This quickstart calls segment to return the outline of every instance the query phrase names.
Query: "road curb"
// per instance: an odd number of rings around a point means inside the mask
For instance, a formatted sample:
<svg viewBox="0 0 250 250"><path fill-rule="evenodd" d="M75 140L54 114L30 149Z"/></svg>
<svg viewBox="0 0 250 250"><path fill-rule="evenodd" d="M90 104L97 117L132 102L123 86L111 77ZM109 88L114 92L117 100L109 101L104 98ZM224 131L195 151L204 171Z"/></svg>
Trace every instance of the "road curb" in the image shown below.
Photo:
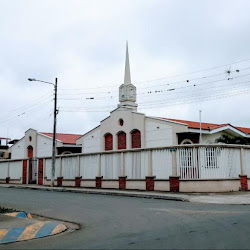
<svg viewBox="0 0 250 250"><path fill-rule="evenodd" d="M109 195L114 196L134 197L137 198L157 199L164 200L178 201L185 202L190 202L190 200L182 197L161 195L159 194L134 193L126 191L127 192L121 192L123 191L116 192L109 190L110 191L105 190L105 192L102 188L102 191L96 190L86 190L82 189L82 190L70 188L71 189L65 188L58 188L44 187L40 188L40 187L20 186L15 186L10 185L6 186L0 186L3 187L8 188L25 189L38 190L43 191L62 192L80 193L87 194Z"/></svg>
<svg viewBox="0 0 250 250"><path fill-rule="evenodd" d="M30 214L25 212L20 212L16 213L11 213L5 214L3 215L8 216L15 217L21 219L18 223L20 223L20 227L5 228L1 228L0 231L0 245L10 243L23 241L40 238L50 236L61 233L67 230L67 227L63 224L59 222L53 221L40 221L29 218ZM25 221L28 220L32 222L32 223L24 227L22 221Z"/></svg>
<svg viewBox="0 0 250 250"><path fill-rule="evenodd" d="M32 217L30 213L24 211L22 212L18 212L6 213L3 215L14 217L21 218L25 218L32 219Z"/></svg>

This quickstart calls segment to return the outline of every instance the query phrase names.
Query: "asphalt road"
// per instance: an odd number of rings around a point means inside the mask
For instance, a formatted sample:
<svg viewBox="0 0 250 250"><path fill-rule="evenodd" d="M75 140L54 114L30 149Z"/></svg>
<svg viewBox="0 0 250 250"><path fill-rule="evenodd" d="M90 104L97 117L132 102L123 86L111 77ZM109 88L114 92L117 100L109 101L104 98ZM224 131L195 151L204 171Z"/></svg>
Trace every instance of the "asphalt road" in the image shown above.
<svg viewBox="0 0 250 250"><path fill-rule="evenodd" d="M250 248L250 206L234 205L222 205L204 204L136 198L85 194L13 189L0 188L0 206L11 207L37 214L58 219L79 223L83 227L78 231L40 239L0 246L0 249L11 249L15 248L24 249L52 249L65 249L88 248L115 249L119 248L126 249L155 249L160 248L195 249L193 248L206 249L237 249Z"/></svg>

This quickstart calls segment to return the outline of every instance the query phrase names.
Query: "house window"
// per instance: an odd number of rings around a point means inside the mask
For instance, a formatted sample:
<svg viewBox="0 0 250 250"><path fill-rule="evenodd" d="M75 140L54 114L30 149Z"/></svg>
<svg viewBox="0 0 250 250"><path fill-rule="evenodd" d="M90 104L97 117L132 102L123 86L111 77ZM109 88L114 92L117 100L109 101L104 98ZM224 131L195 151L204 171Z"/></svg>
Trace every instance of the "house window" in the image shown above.
<svg viewBox="0 0 250 250"><path fill-rule="evenodd" d="M105 142L105 151L113 150L113 135L109 133L108 133L104 136Z"/></svg>
<svg viewBox="0 0 250 250"><path fill-rule="evenodd" d="M136 129L132 131L131 134L132 148L141 148L141 134L139 130Z"/></svg>
<svg viewBox="0 0 250 250"><path fill-rule="evenodd" d="M217 159L218 153L219 155L219 151L220 149L218 148L208 147L205 149L206 161L206 167L209 168L218 168Z"/></svg>
<svg viewBox="0 0 250 250"><path fill-rule="evenodd" d="M0 151L0 158L3 158L4 156L4 152Z"/></svg>
<svg viewBox="0 0 250 250"><path fill-rule="evenodd" d="M122 131L117 134L118 149L126 149L126 133Z"/></svg>

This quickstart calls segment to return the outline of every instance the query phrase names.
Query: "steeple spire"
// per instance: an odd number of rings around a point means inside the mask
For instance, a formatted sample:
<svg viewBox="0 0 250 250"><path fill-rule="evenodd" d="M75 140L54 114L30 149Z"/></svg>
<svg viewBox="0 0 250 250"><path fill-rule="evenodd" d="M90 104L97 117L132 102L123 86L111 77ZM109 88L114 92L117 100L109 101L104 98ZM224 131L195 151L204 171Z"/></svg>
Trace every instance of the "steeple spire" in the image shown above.
<svg viewBox="0 0 250 250"><path fill-rule="evenodd" d="M119 88L119 102L118 107L123 107L132 109L136 111L137 110L136 97L136 87L131 83L130 66L129 61L128 42L126 44L126 52L125 69L124 82Z"/></svg>
<svg viewBox="0 0 250 250"><path fill-rule="evenodd" d="M129 57L128 46L128 42L126 42L126 54L125 69L124 84L127 85L127 84L131 84L131 80L130 69Z"/></svg>

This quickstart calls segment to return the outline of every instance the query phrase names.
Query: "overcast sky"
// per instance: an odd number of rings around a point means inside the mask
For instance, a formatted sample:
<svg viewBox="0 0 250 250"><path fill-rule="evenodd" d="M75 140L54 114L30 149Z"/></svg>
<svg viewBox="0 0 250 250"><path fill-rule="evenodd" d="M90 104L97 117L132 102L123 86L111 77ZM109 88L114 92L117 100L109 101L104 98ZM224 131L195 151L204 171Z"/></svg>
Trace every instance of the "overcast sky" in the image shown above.
<svg viewBox="0 0 250 250"><path fill-rule="evenodd" d="M0 0L0 107L0 137L21 138L27 129L32 128L42 132L52 132L53 118L53 85L26 81L30 77L52 82L58 76L58 132L83 134L99 124L118 104L118 89L124 78L125 46L128 39L132 81L137 88L138 111L147 115L199 121L199 110L202 110L202 121L217 123L230 123L234 125L250 127L249 99L250 63L250 17L249 13L250 1L221 1L135 0L88 0ZM93 100L86 99L94 96ZM196 71L200 72L185 75Z"/></svg>

